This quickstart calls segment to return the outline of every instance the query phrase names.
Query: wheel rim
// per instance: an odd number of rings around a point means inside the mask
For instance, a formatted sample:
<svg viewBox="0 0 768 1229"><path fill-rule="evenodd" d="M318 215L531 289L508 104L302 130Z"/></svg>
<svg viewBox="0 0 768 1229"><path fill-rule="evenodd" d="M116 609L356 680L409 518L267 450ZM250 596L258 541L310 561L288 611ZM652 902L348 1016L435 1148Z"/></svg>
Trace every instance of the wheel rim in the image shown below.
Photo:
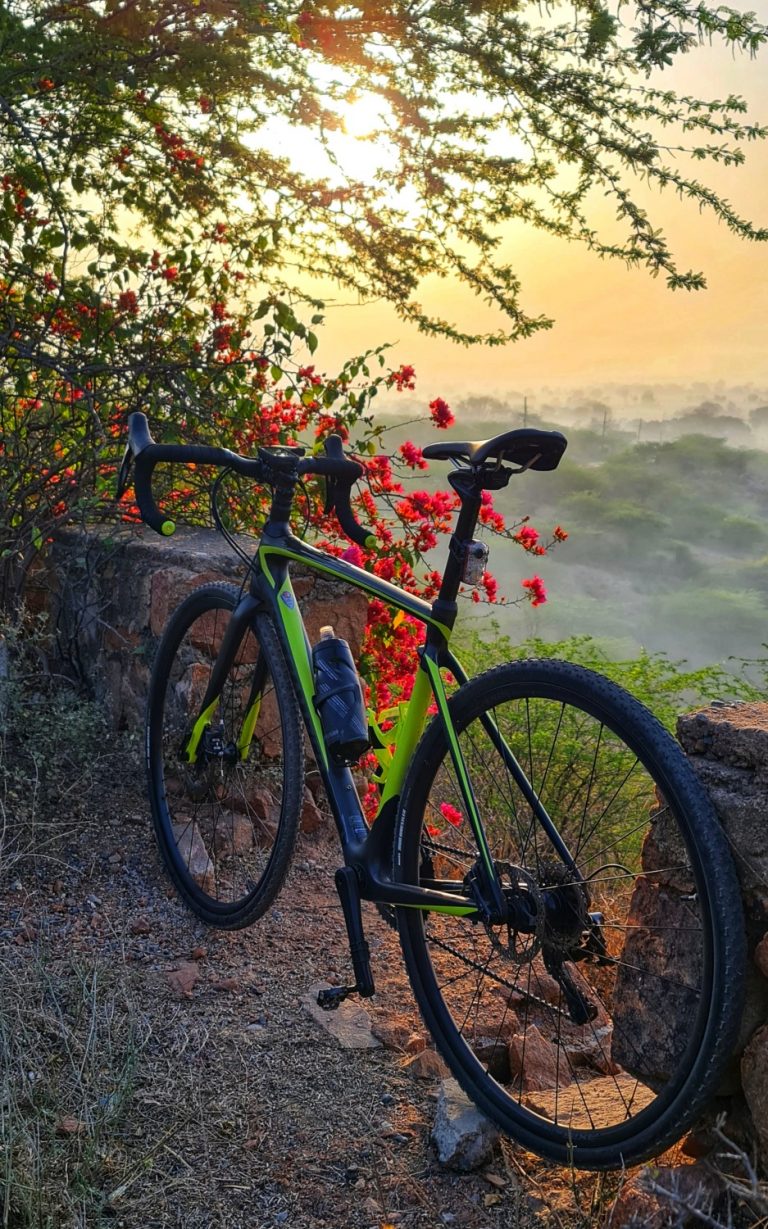
<svg viewBox="0 0 768 1229"><path fill-rule="evenodd" d="M189 620L178 642L169 668L160 714L153 728L153 744L160 816L170 856L187 889L209 910L229 913L243 905L256 893L267 874L284 808L284 729L274 682L254 629L246 631L217 703L210 712L192 763L187 762L189 742L231 613L230 604L207 608ZM248 740L249 715L254 728Z"/></svg>
<svg viewBox="0 0 768 1229"><path fill-rule="evenodd" d="M446 1009L433 1021L471 1080L486 1070L494 1077L484 1085L496 1111L562 1147L615 1145L651 1127L693 1073L710 1014L712 974L710 915L701 870L668 783L652 778L632 740L608 728L598 711L575 706L541 687L541 694L506 698L489 711L567 844L587 887L582 889L547 840L478 716L460 723L459 739L494 859L509 868L510 900L523 891L536 905L537 927L522 934L438 914L410 924L423 928L425 997L439 995ZM417 810L423 814L420 841L412 847L410 874L429 875L461 882L478 857L453 766L446 752L428 774ZM594 1011L594 1019L578 1024L579 1003ZM606 944L603 962L596 934ZM587 896L580 911L577 894Z"/></svg>

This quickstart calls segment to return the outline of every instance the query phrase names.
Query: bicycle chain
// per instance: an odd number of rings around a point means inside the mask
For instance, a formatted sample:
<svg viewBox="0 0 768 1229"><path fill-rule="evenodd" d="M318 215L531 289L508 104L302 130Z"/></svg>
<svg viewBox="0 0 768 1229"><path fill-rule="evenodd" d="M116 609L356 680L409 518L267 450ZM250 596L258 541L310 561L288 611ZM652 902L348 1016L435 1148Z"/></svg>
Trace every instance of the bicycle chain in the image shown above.
<svg viewBox="0 0 768 1229"><path fill-rule="evenodd" d="M448 944L432 936L427 936L429 942L454 956L463 963L511 991L522 995L525 999L546 1009L547 1013L554 1013L567 1019L567 1013L561 1008L506 980L483 965L455 949Z"/></svg>

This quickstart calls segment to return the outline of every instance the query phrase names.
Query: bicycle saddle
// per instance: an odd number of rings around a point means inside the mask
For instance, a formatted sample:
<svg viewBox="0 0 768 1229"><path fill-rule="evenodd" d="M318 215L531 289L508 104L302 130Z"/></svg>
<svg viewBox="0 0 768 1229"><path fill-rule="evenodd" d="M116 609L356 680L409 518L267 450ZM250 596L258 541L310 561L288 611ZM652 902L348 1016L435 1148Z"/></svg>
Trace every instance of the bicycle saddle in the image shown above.
<svg viewBox="0 0 768 1229"><path fill-rule="evenodd" d="M544 431L533 428L520 428L503 433L488 440L471 442L448 441L427 445L423 450L423 456L428 459L449 460L464 460L473 466L479 466L488 461L507 461L535 470L552 470L556 468L567 446L567 439L559 431Z"/></svg>

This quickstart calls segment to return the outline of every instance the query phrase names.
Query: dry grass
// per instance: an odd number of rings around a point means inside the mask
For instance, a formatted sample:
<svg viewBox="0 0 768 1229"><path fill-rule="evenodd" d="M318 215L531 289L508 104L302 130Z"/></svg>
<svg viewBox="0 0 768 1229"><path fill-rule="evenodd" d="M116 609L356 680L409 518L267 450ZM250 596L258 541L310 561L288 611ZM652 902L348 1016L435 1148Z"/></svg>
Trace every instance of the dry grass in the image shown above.
<svg viewBox="0 0 768 1229"><path fill-rule="evenodd" d="M2 1140L2 1226L28 1227L98 1223L108 1201L106 1191L125 1160L118 1136L133 1094L139 1059L151 1036L151 1023L137 1008L124 973L99 962L54 961L43 942L28 951L22 979L14 961L0 961L0 1044L3 1054L3 1079L0 1091L0 1136Z"/></svg>

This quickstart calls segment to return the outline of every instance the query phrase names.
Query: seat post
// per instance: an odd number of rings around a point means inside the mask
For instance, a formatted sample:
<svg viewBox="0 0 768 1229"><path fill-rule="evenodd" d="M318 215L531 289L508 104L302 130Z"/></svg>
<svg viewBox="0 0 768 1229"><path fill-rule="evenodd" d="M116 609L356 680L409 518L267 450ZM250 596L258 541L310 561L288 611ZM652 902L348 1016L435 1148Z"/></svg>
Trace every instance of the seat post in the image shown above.
<svg viewBox="0 0 768 1229"><path fill-rule="evenodd" d="M462 469L449 474L449 482L461 499L461 506L455 529L450 540L448 556L438 596L433 606L433 611L440 621L452 628L455 621L457 611L456 600L462 580L465 560L465 544L473 538L482 504L481 496L482 488L480 477L471 471Z"/></svg>

